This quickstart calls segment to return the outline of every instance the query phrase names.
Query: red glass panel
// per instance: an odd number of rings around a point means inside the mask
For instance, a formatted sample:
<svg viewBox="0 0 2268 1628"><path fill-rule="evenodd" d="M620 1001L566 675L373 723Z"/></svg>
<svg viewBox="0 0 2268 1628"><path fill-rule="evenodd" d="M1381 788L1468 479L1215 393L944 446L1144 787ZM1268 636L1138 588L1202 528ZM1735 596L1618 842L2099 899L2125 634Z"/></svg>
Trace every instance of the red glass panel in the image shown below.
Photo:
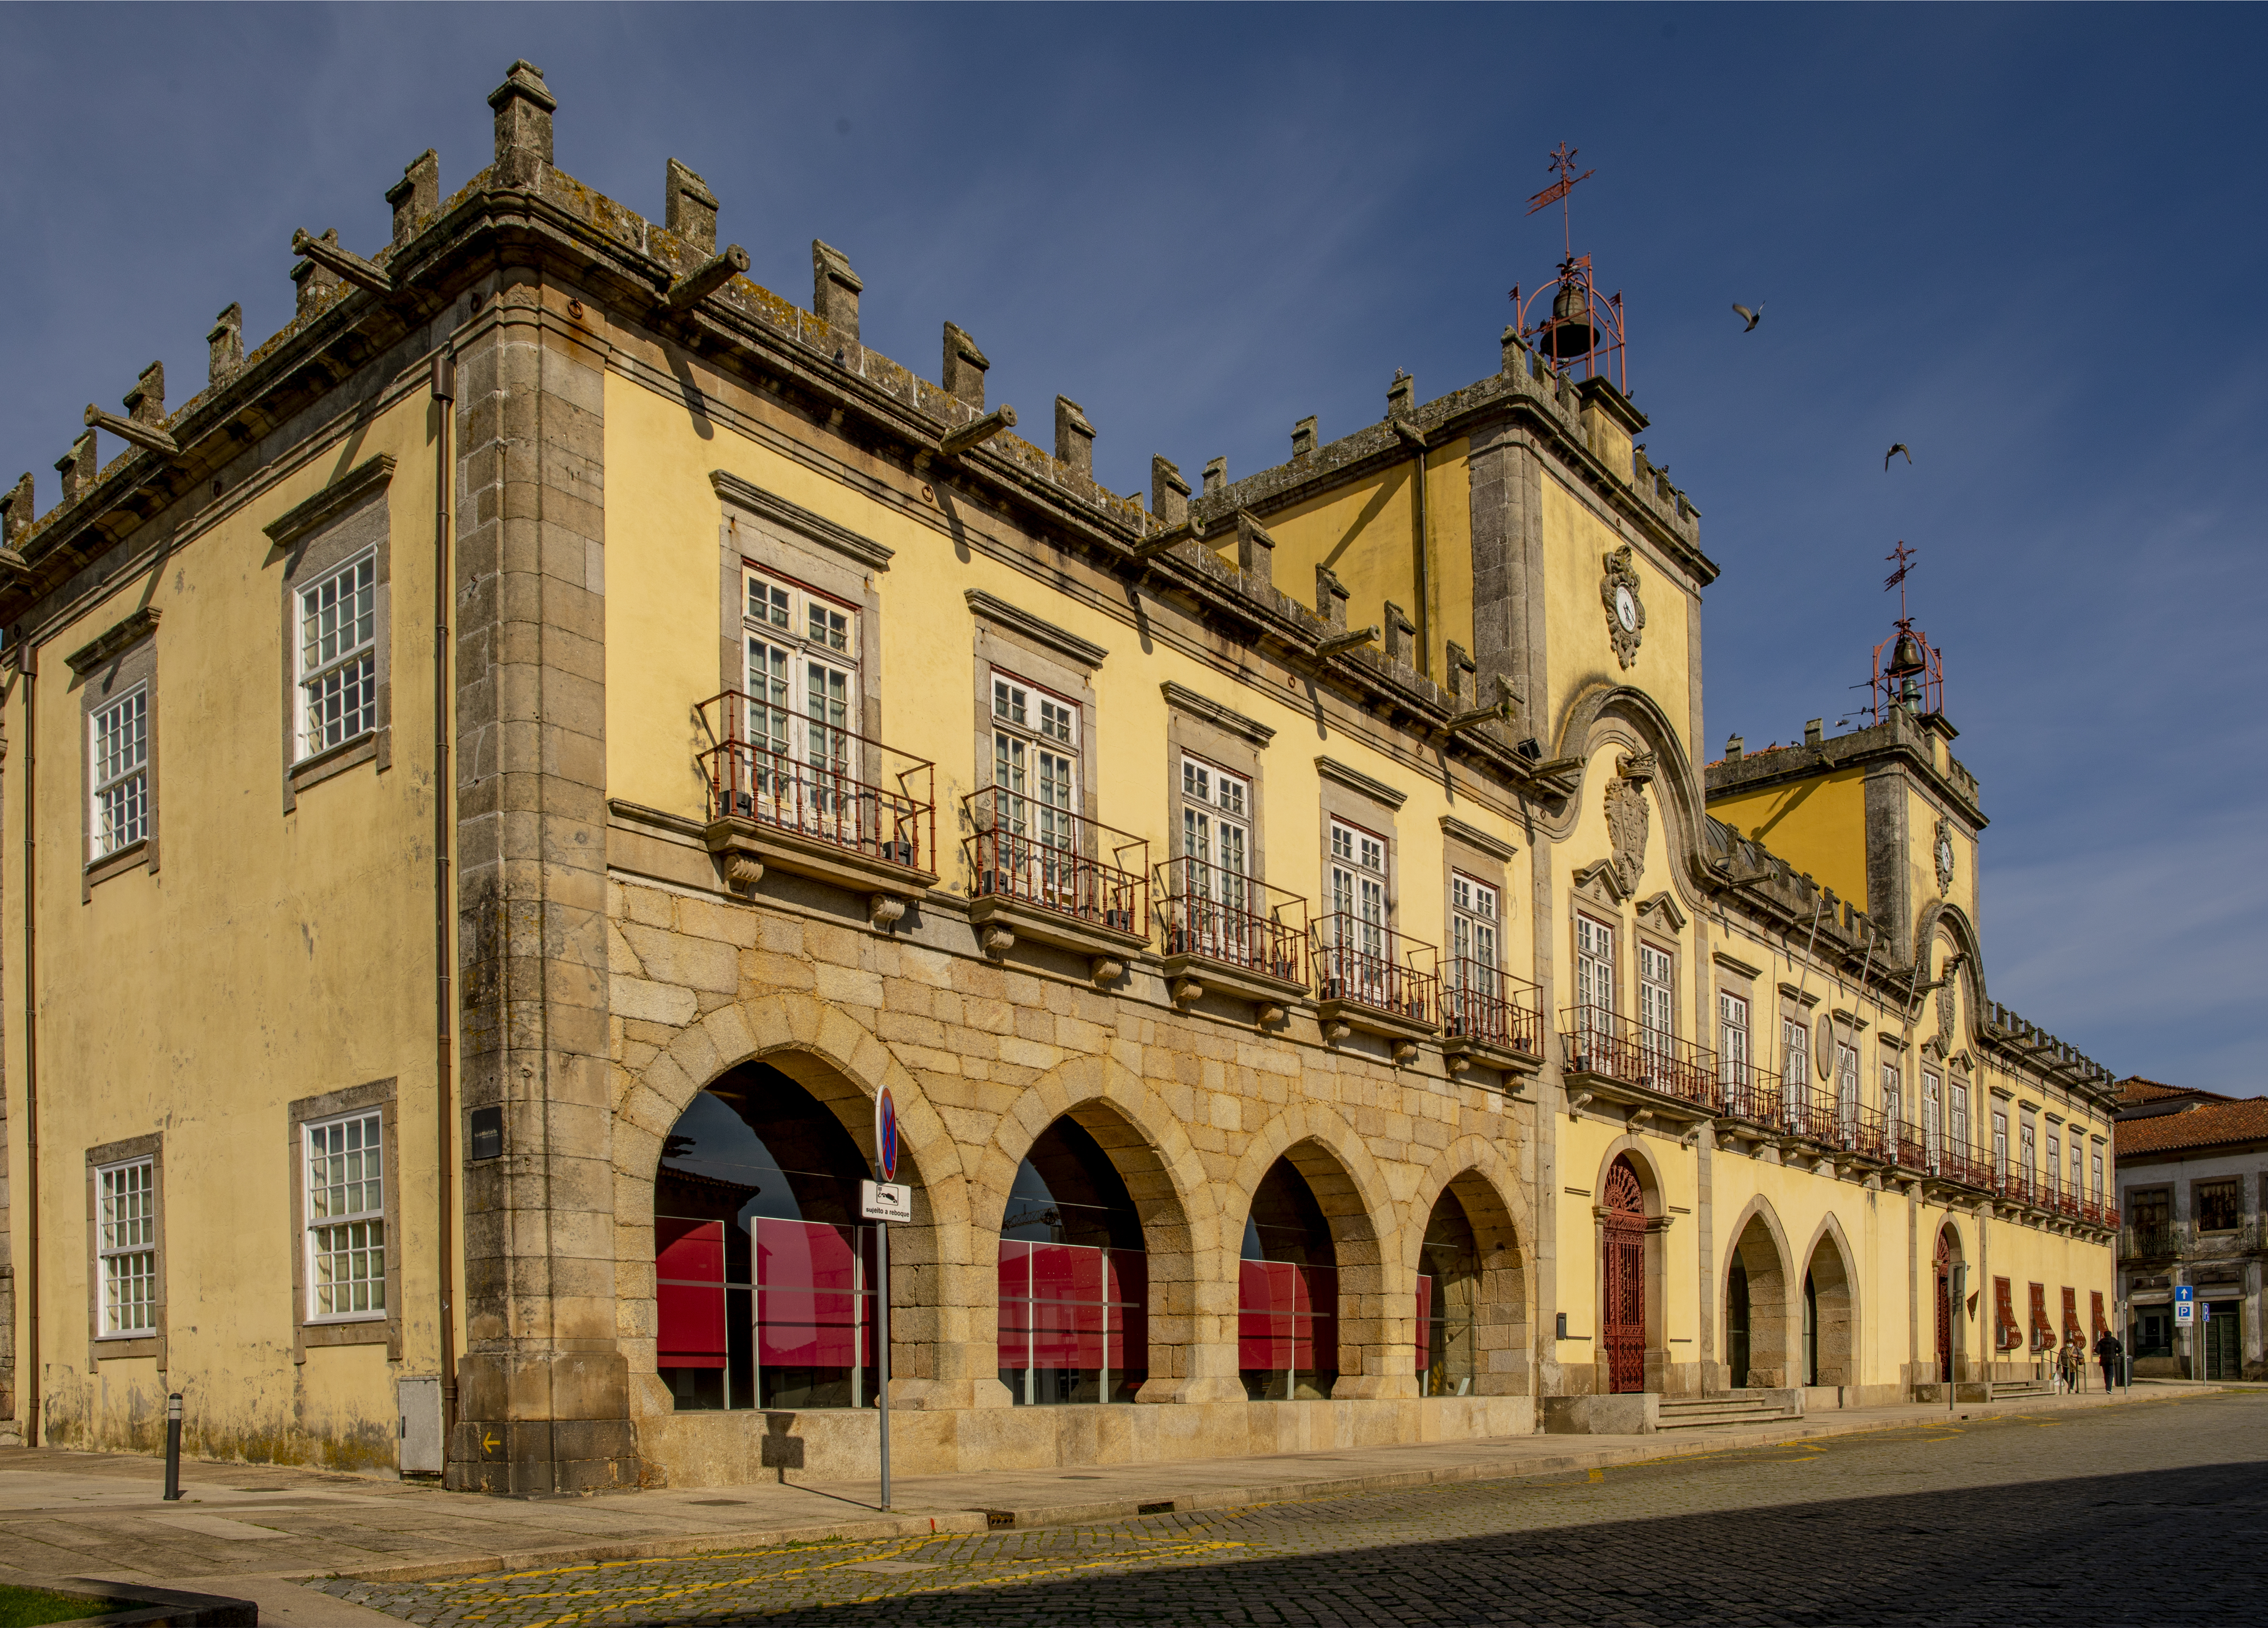
<svg viewBox="0 0 2268 1628"><path fill-rule="evenodd" d="M1432 1281L1430 1275L1420 1274L1418 1279L1415 1306L1415 1323L1416 1371L1422 1375L1429 1366L1431 1323L1432 1310Z"/></svg>
<svg viewBox="0 0 2268 1628"><path fill-rule="evenodd" d="M1116 1304L1146 1308L1147 1293L1146 1254L1139 1251L1113 1249L1107 1257L1106 1297Z"/></svg>
<svg viewBox="0 0 2268 1628"><path fill-rule="evenodd" d="M656 1216L656 1273L659 1279L722 1284L725 1276L724 1225L722 1221Z"/></svg>
<svg viewBox="0 0 2268 1628"><path fill-rule="evenodd" d="M1037 1243L1031 1246L1030 1265L1033 1299L1042 1300L1101 1301L1102 1287L1102 1251L1096 1248L1051 1243Z"/></svg>
<svg viewBox="0 0 2268 1628"><path fill-rule="evenodd" d="M1030 1280L1029 1256L1032 1246L1027 1242L1005 1240L1001 1241L998 1271L998 1296L1004 1309L1011 1300L1021 1300L1028 1298Z"/></svg>
<svg viewBox="0 0 2268 1628"><path fill-rule="evenodd" d="M1032 1365L1030 1355L1029 1308L1021 1302L1004 1302L1000 1308L998 1329L998 1366L1009 1368L1022 1368Z"/></svg>
<svg viewBox="0 0 2268 1628"><path fill-rule="evenodd" d="M755 1225L758 1284L768 1287L854 1289L857 1282L856 1262L850 1228L761 1218Z"/></svg>
<svg viewBox="0 0 2268 1628"><path fill-rule="evenodd" d="M846 1367L858 1366L856 1330L850 1323L818 1325L767 1322L758 1326L757 1360L766 1366Z"/></svg>
<svg viewBox="0 0 2268 1628"><path fill-rule="evenodd" d="M657 1366L666 1367L722 1368L726 1365L725 1297L722 1286L661 1283L657 1288Z"/></svg>

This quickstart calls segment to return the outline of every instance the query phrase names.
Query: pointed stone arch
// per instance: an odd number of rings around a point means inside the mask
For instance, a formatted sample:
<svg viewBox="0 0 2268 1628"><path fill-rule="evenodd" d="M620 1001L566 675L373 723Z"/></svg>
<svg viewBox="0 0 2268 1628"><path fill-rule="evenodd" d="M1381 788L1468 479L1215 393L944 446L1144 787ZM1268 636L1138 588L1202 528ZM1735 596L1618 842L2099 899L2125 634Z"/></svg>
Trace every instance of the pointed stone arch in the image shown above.
<svg viewBox="0 0 2268 1628"><path fill-rule="evenodd" d="M1528 1259L1529 1213L1518 1176L1498 1140L1468 1134L1440 1152L1420 1179L1403 1227L1402 1267L1413 1285L1420 1268L1425 1235L1433 1206L1443 1194L1454 1195L1473 1230L1482 1260L1476 1394L1491 1396L1533 1394L1535 1337L1534 1278ZM1410 1298L1412 1359L1417 1337L1414 1293Z"/></svg>
<svg viewBox="0 0 2268 1628"><path fill-rule="evenodd" d="M1014 1106L999 1118L991 1142L968 1160L968 1191L973 1247L981 1263L985 1256L982 1234L988 1222L995 1233L1020 1162L1049 1127L1067 1117L1094 1138L1125 1182L1141 1220L1149 1269L1149 1376L1141 1393L1144 1401L1206 1399L1189 1392L1192 1382L1210 1377L1224 1381L1220 1400L1242 1398L1233 1364L1234 1285L1230 1279L1225 1314L1204 1271L1221 1252L1223 1220L1219 1199L1182 1123L1149 1084L1109 1056L1086 1056L1068 1060L1020 1089ZM997 1281L978 1271L968 1279L978 1320L990 1308L994 1328L971 1330L997 1342ZM1230 1366L1220 1374L1211 1374L1202 1360L1209 1348L1226 1342Z"/></svg>
<svg viewBox="0 0 2268 1628"><path fill-rule="evenodd" d="M1718 1302L1723 1308L1725 1350L1719 1354L1726 1366L1728 1383L1735 1388L1777 1389L1796 1384L1796 1337L1800 1325L1800 1280L1786 1231L1768 1197L1757 1194L1737 1213L1727 1233L1730 1241L1718 1274ZM1735 1303L1742 1290L1734 1269L1737 1262L1745 1283L1748 1333L1745 1374L1734 1344L1740 1335Z"/></svg>
<svg viewBox="0 0 2268 1628"><path fill-rule="evenodd" d="M1822 1386L1849 1386L1858 1383L1859 1337L1859 1278L1856 1256L1838 1218L1830 1211L1819 1223L1805 1247L1799 1293L1808 1293L1815 1319L1812 1336L1816 1350L1815 1376L1806 1381Z"/></svg>
<svg viewBox="0 0 2268 1628"><path fill-rule="evenodd" d="M1625 1161L1638 1181L1646 1223L1643 1251L1644 1390L1660 1393L1668 1383L1670 1356L1667 1345L1667 1234L1675 1219L1667 1209L1661 1168L1643 1136L1626 1132L1611 1140L1599 1156L1592 1187L1594 1225L1592 1234L1594 1315L1593 1389L1601 1394L1611 1393L1614 1386L1607 1340L1609 1281L1606 1202L1611 1175L1617 1161Z"/></svg>
<svg viewBox="0 0 2268 1628"><path fill-rule="evenodd" d="M1410 1294L1397 1293L1410 1283L1388 1265L1402 1261L1404 1220L1367 1145L1345 1120L1319 1102L1290 1104L1254 1136L1224 1185L1220 1247L1213 1252L1213 1268L1202 1275L1209 1286L1218 1284L1226 1337L1219 1349L1227 1374L1234 1374L1234 1322L1242 1221L1263 1176L1279 1157L1289 1160L1306 1181L1331 1230L1340 1287L1339 1373L1332 1399L1415 1396L1417 1389L1410 1355Z"/></svg>

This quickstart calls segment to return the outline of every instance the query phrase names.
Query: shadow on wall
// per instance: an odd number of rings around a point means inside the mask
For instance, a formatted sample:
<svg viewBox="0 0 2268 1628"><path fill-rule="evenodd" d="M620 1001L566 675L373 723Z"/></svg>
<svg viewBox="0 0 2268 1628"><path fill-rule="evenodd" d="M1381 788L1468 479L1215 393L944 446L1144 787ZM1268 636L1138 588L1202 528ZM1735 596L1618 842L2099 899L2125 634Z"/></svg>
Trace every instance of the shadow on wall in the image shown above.
<svg viewBox="0 0 2268 1628"><path fill-rule="evenodd" d="M1871 1621L1888 1616L1950 1625L2036 1620L2124 1624L2155 1620L2172 1599L2200 1621L2236 1621L2257 1615L2257 1569L2235 1551L2205 1554L2191 1541L2200 1526L2257 1517L2263 1464L2253 1462L1759 1506L1646 1520L1520 1527L1523 1505L1547 1520L1608 1492L1599 1486L1519 1484L1490 1510L1490 1530L1464 1538L1318 1551L1353 1517L1419 1531L1474 1514L1463 1486L1403 1492L1392 1502L1303 1502L1249 1513L1231 1530L1210 1531L1205 1516L1182 1517L1173 1537L1233 1536L1281 1544L1295 1551L1273 1558L1144 1569L1136 1590L1116 1567L1036 1585L989 1587L949 1596L970 1621L1000 1624L1180 1623L1216 1618L1224 1601L1268 1602L1285 1618L1440 1624L1513 1620L1557 1624L1807 1624ZM764 1620L786 1628L877 1620L873 1602L786 1610ZM1681 1497L1723 1473L1786 1477L1785 1462L1742 1461L1720 1466L1664 1469L1686 1479ZM924 1580L924 1595L957 1574L944 1571ZM1720 1487L1727 1502L1745 1496L1738 1484Z"/></svg>

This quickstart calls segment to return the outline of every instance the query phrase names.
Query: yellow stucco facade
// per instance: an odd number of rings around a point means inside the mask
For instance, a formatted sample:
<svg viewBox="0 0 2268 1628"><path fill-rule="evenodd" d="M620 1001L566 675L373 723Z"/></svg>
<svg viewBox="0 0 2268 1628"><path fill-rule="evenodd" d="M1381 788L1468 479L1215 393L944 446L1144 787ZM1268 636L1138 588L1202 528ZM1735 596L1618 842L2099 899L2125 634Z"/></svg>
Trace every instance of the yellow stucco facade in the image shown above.
<svg viewBox="0 0 2268 1628"><path fill-rule="evenodd" d="M1734 1401L1782 1415L2019 1380L2111 1279L2104 1072L1986 998L1974 889L1984 819L1943 718L1901 713L1833 740L1704 764L1697 737L1705 556L1694 506L1632 447L1630 403L1505 339L1500 372L1432 401L1397 379L1378 423L1195 497L1163 458L1146 505L1097 487L1085 415L1060 401L1053 453L1010 434L957 328L935 385L859 342L858 279L818 244L810 310L729 274L705 190L677 166L659 222L595 195L550 165L549 92L523 63L498 92L499 160L450 198L416 165L378 261L313 258L295 320L177 410L139 409L151 433L42 511L19 486L5 513L4 858L9 1291L0 1429L59 1445L148 1448L169 1389L188 1396L195 1452L420 1475L498 1492L861 1472L880 1381L865 1324L767 1324L747 1259L874 1247L853 1206L884 1090L895 1103L911 1219L891 1229L891 1404L908 1472L1701 1424ZM1012 1277L1026 1249L1116 1252L1107 1355L1043 1359ZM1980 1300L1948 1318L1941 1253ZM357 285L382 274L425 291L413 306Z"/></svg>

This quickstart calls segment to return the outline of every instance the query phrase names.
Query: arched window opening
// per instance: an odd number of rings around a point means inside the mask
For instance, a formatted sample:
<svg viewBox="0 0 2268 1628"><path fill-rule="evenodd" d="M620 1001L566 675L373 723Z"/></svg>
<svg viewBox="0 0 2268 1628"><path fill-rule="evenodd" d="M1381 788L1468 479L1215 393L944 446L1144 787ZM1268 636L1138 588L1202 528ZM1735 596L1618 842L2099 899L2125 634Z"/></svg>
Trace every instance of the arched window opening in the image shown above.
<svg viewBox="0 0 2268 1628"><path fill-rule="evenodd" d="M672 1128L656 1172L657 1369L681 1411L865 1407L876 1403L873 1227L856 1223L865 1160L839 1121L799 1085L768 1065L752 1064L733 1072L697 1095Z"/></svg>
<svg viewBox="0 0 2268 1628"><path fill-rule="evenodd" d="M1256 1191L1243 1240L1239 1283L1239 1362L1248 1396L1254 1401L1326 1399L1337 1376L1337 1279L1336 1253L1328 1225L1307 1181L1287 1159L1278 1159Z"/></svg>
<svg viewBox="0 0 2268 1628"><path fill-rule="evenodd" d="M1147 1375L1147 1272L1140 1219L1123 1178L1094 1138L1071 1120L1058 1120L1043 1133L1021 1163L1003 1215L998 1271L998 1374L1017 1405L1131 1402Z"/></svg>
<svg viewBox="0 0 2268 1628"><path fill-rule="evenodd" d="M1751 1309L1749 1275L1745 1264L1736 1253L1728 1271L1727 1304L1727 1362L1730 1389L1744 1389L1749 1385L1751 1354Z"/></svg>
<svg viewBox="0 0 2268 1628"><path fill-rule="evenodd" d="M1955 1382L1957 1349L1956 1324L1962 1309L1957 1300L1957 1269L1961 1263L1958 1240L1949 1227L1940 1232L1933 1253L1936 1350L1938 1377L1940 1383Z"/></svg>
<svg viewBox="0 0 2268 1628"><path fill-rule="evenodd" d="M1470 1396L1477 1377L1477 1311L1481 1285L1481 1261L1476 1236L1462 1204L1446 1189L1432 1207L1421 1249L1421 1267L1417 1296L1417 1364L1423 1396Z"/></svg>

